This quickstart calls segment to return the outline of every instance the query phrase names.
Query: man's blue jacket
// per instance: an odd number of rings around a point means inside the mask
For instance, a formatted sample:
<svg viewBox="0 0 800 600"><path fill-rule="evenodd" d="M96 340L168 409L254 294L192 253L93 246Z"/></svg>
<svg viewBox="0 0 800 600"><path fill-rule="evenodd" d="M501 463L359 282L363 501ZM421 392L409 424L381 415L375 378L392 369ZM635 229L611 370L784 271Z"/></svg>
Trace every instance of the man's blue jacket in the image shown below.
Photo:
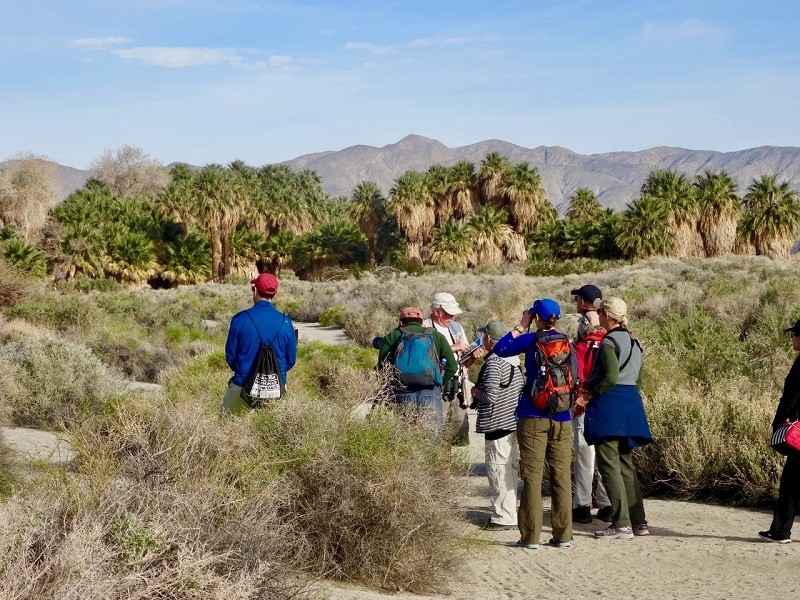
<svg viewBox="0 0 800 600"><path fill-rule="evenodd" d="M262 338L264 343L271 344L275 351L282 379L286 384L286 372L295 365L297 349L293 325L291 319L281 313L267 300L262 299L256 302L253 307L238 313L232 318L225 347L227 365L235 372L229 383L238 386L242 386L259 352Z"/></svg>

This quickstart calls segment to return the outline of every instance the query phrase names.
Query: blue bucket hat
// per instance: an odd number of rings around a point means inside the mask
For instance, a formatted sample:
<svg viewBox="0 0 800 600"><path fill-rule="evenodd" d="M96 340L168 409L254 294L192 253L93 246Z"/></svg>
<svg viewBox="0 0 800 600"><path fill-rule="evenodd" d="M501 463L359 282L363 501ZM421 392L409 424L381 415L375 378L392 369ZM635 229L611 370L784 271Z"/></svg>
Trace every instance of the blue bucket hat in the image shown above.
<svg viewBox="0 0 800 600"><path fill-rule="evenodd" d="M535 301L533 305L529 310L534 314L544 321L549 321L554 315L556 319L560 318L560 308L558 303L554 300L548 298L544 298Z"/></svg>

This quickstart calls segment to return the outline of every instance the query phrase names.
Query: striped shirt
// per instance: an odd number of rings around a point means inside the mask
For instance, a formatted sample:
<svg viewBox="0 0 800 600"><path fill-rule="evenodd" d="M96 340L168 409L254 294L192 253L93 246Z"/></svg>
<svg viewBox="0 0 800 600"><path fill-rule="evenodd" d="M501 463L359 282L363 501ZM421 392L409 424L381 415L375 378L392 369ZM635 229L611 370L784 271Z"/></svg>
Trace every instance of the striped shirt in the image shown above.
<svg viewBox="0 0 800 600"><path fill-rule="evenodd" d="M475 386L479 391L477 402L477 412L476 433L487 433L495 431L516 429L516 421L515 412L524 381L518 356L503 358L491 353L487 358L479 373L478 380Z"/></svg>

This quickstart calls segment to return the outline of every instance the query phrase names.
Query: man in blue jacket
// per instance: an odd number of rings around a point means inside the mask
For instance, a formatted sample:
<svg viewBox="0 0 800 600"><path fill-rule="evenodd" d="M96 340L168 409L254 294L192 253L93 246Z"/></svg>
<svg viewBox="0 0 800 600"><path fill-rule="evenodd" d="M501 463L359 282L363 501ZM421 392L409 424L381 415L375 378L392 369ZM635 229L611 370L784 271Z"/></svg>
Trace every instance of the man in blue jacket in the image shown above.
<svg viewBox="0 0 800 600"><path fill-rule="evenodd" d="M273 274L263 273L251 281L252 295L254 306L238 313L232 318L225 347L227 365L235 372L221 403L220 414L240 414L247 411L250 407L241 396L242 386L254 362L258 356L262 342L270 345L274 348L282 380L286 384L286 374L295 364L297 351L295 334L291 319L276 309L271 301L278 292L279 282Z"/></svg>

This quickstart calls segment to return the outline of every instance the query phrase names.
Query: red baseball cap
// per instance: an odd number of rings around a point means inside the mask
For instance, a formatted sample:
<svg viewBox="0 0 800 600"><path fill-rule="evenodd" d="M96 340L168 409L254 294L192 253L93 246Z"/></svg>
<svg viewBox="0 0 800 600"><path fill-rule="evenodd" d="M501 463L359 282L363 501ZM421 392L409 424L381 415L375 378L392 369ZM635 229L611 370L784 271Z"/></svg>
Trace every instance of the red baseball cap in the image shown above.
<svg viewBox="0 0 800 600"><path fill-rule="evenodd" d="M273 296L278 293L279 283L276 277L269 273L263 273L251 281L251 285L254 286L260 295L271 295Z"/></svg>
<svg viewBox="0 0 800 600"><path fill-rule="evenodd" d="M412 319L422 321L423 317L421 310L415 307L406 307L401 309L399 319L404 320Z"/></svg>

